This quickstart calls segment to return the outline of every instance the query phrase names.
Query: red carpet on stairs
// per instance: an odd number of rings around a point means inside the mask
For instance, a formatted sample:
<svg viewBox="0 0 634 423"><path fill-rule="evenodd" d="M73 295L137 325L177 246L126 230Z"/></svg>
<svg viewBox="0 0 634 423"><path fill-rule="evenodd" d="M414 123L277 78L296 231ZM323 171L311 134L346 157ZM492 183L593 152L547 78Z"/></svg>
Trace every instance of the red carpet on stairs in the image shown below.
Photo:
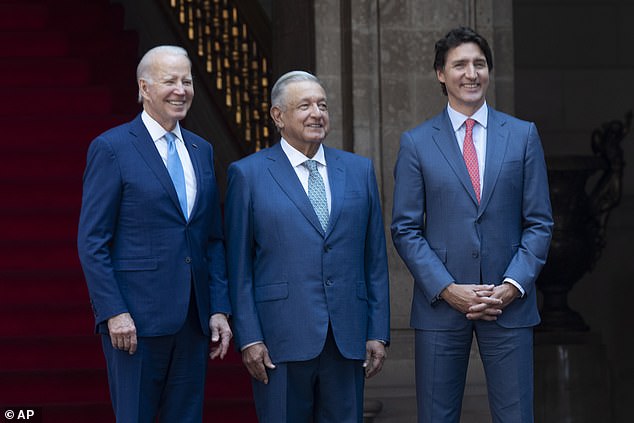
<svg viewBox="0 0 634 423"><path fill-rule="evenodd" d="M106 0L0 0L0 78L5 81L5 98L0 104L0 196L2 200L0 215L0 409L36 408L38 421L49 423L88 423L115 422L109 400L104 361L98 336L93 333L93 318L76 251L77 224L81 198L81 182L87 148L91 140L102 131L130 119L137 113L135 73L137 58L137 35L123 29L123 8ZM224 423L255 423L249 377L234 350L223 362L210 362L206 395L205 422Z"/></svg>

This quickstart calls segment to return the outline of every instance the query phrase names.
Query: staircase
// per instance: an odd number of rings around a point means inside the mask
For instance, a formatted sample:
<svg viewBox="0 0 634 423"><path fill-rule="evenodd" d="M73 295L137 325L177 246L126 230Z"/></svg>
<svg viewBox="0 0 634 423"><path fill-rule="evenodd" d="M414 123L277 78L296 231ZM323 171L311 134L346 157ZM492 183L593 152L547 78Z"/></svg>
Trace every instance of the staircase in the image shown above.
<svg viewBox="0 0 634 423"><path fill-rule="evenodd" d="M102 131L131 119L137 113L135 73L137 58L137 35L123 30L123 10L106 0L0 0L0 76L4 82L4 97L0 104L0 147L2 162L0 166L0 359L0 408L35 407L43 423L114 422L110 405L104 361L98 336L93 334L93 318L76 251L76 233L81 197L81 181L88 143ZM205 421L225 423L255 422L249 378L234 350L223 362L211 362L208 375Z"/></svg>

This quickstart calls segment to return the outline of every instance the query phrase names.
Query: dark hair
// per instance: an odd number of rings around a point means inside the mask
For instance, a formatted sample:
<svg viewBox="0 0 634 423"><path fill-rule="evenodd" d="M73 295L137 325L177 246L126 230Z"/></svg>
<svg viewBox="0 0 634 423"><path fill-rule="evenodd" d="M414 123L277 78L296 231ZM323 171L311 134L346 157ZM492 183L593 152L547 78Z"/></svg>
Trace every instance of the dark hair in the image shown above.
<svg viewBox="0 0 634 423"><path fill-rule="evenodd" d="M486 58L487 66L490 72L493 68L493 60L491 50L486 39L470 28L466 27L458 27L450 31L442 38L436 42L435 47L434 70L438 71L443 69L445 65L448 52L452 49L466 43L474 43L480 47ZM445 84L440 82L444 95L447 95Z"/></svg>

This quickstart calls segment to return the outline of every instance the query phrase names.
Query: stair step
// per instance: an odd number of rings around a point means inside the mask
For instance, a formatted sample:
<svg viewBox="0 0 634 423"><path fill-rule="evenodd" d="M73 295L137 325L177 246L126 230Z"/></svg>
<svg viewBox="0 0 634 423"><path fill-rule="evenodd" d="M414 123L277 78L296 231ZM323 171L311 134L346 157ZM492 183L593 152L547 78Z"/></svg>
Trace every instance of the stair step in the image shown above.
<svg viewBox="0 0 634 423"><path fill-rule="evenodd" d="M77 237L77 225L79 222L79 207L77 207L77 212L66 216L55 216L54 213L47 214L43 213L33 216L11 216L11 210L0 214L0 233L2 233L2 249L9 249L20 248L20 254L32 255L28 253L28 245L32 245L44 242L49 244L49 248L55 249L59 243L74 244ZM58 271L67 270L68 268L55 269ZM25 248L19 246L26 244Z"/></svg>
<svg viewBox="0 0 634 423"><path fill-rule="evenodd" d="M101 344L100 337L94 334L89 334L82 336L62 336L48 337L44 336L18 337L6 337L0 338L0 372L5 371L31 371L43 369L53 370L70 369L74 368L81 369L103 369L105 365Z"/></svg>
<svg viewBox="0 0 634 423"><path fill-rule="evenodd" d="M3 150L28 153L34 150L42 152L62 152L75 151L82 152L84 158L91 141L105 130L128 121L133 117L107 113L101 114L70 116L64 114L60 115L54 115L43 113L29 116L3 117L0 114L0 125L3 129L3 135L0 139Z"/></svg>
<svg viewBox="0 0 634 423"><path fill-rule="evenodd" d="M123 7L118 4L112 4L102 1L88 1L84 2L70 1L66 2L39 0L41 1L0 1L0 30L23 29L40 29L48 27L91 29L104 27L118 29L123 26Z"/></svg>
<svg viewBox="0 0 634 423"><path fill-rule="evenodd" d="M68 87L58 88L54 87L44 88L12 88L7 90L6 95L14 101L0 103L0 115L20 114L30 116L39 116L47 114L54 114L58 116L82 116L100 114L104 115L112 112L112 93L106 86L89 86L87 87Z"/></svg>
<svg viewBox="0 0 634 423"><path fill-rule="evenodd" d="M83 31L85 32L75 32L70 34L70 53L74 56L93 59L107 57L126 58L137 57L138 51L138 36L136 32L131 31L105 32ZM134 80L134 74L130 77Z"/></svg>
<svg viewBox="0 0 634 423"><path fill-rule="evenodd" d="M0 337L36 336L62 336L90 334L94 332L94 316L87 297L85 304L49 304L45 306L38 304L21 304L17 305L3 304L0 310Z"/></svg>
<svg viewBox="0 0 634 423"><path fill-rule="evenodd" d="M30 270L63 270L75 268L79 268L80 264L77 255L75 243L67 242L69 243L54 243L56 244L45 243L37 244L36 242L32 242L27 245L21 245L14 241L16 245L12 246L5 242L2 245L0 256L0 268L11 271Z"/></svg>
<svg viewBox="0 0 634 423"><path fill-rule="evenodd" d="M0 187L5 183L3 179L17 178L24 180L21 178L31 179L36 178L41 182L42 176L53 175L57 178L68 180L81 180L85 166L86 155L84 151L66 152L57 153L48 151L33 150L27 153L11 151L3 153L3 165L0 169Z"/></svg>
<svg viewBox="0 0 634 423"><path fill-rule="evenodd" d="M38 304L44 306L52 303L57 304L69 303L84 304L88 301L89 295L81 268L60 271L42 270L16 271L0 270L0 292L2 292L2 303L9 304ZM51 289L52 285L56 289Z"/></svg>
<svg viewBox="0 0 634 423"><path fill-rule="evenodd" d="M14 30L18 29L25 30L41 29L45 27L48 21L49 13L49 8L45 5L41 3L31 3L27 2L17 3L6 3L2 2L0 5L0 30Z"/></svg>
<svg viewBox="0 0 634 423"><path fill-rule="evenodd" d="M49 5L50 9L49 16L50 16L49 25L52 27L69 29L73 31L84 30L93 31L100 30L115 29L120 31L124 23L124 8L119 4L113 4L102 2L75 2L68 5L61 4Z"/></svg>
<svg viewBox="0 0 634 423"><path fill-rule="evenodd" d="M43 404L80 402L109 401L106 371L104 367L101 369L65 369L44 371L40 370L32 371L0 371L0 390L3 394L2 402L6 404Z"/></svg>
<svg viewBox="0 0 634 423"><path fill-rule="evenodd" d="M75 58L57 57L33 57L15 58L11 59L5 57L0 59L0 77L4 80L10 80L14 87L24 86L28 87L43 86L81 86L89 84L92 76L90 63L84 60Z"/></svg>
<svg viewBox="0 0 634 423"><path fill-rule="evenodd" d="M15 174L10 177L3 177L4 169L0 174L0 193L6 198L12 200L14 211L26 208L36 208L44 218L48 210L65 206L69 208L79 208L81 204L82 182L82 171L79 167L75 174L70 176L58 176L51 172L48 167L36 169L30 174Z"/></svg>
<svg viewBox="0 0 634 423"><path fill-rule="evenodd" d="M6 32L0 32L0 45L2 45L2 49L0 49L0 58L17 57L54 57L65 56L70 53L70 47L68 35L59 31L16 31Z"/></svg>

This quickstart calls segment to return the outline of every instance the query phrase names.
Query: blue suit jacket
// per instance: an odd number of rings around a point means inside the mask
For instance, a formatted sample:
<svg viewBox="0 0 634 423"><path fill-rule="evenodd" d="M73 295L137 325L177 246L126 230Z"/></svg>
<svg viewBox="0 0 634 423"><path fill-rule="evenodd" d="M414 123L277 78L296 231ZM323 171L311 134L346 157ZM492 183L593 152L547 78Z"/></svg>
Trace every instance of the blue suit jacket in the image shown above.
<svg viewBox="0 0 634 423"><path fill-rule="evenodd" d="M101 134L90 144L84 177L82 205L78 236L78 249L95 315L97 330L107 334L106 319L128 311L134 319L138 336L156 336L174 334L180 329L186 319L193 280L201 327L205 335L209 333L208 322L211 314L217 312L230 313L221 217L213 162L213 151L211 145L193 133L182 129L182 134L196 174L197 195L189 221L184 218L170 175L139 115L132 121Z"/></svg>
<svg viewBox="0 0 634 423"><path fill-rule="evenodd" d="M368 339L389 340L389 287L383 222L374 171L370 160L346 152L324 147L332 198L332 204L328 230L324 232L308 198L292 166L279 144L231 164L228 173L228 190L226 204L226 228L229 280L235 339L239 348L256 341L264 341L274 362L299 361L314 358L322 351L330 321L335 340L343 356L350 359L364 359L365 344Z"/></svg>
<svg viewBox="0 0 634 423"><path fill-rule="evenodd" d="M415 279L411 319L413 328L439 330L464 327L468 322L464 316L443 301L437 301L439 294L451 282L470 284L486 283L499 284L508 276L523 286L526 296L513 302L496 321L503 327L526 327L536 325L539 321L536 300L535 280L546 259L553 226L545 161L539 137L535 125L512 117L489 108L486 159L481 202L479 206L446 110L423 124L402 134L400 150L396 164L392 230L393 243Z"/></svg>

